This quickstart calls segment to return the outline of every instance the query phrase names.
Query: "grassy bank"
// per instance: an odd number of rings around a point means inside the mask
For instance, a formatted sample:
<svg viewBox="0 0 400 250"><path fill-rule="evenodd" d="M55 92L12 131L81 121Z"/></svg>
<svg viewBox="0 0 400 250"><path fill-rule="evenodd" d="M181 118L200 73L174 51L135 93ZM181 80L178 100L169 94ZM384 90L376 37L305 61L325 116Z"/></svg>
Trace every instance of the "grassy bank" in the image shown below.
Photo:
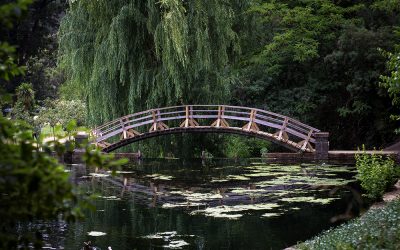
<svg viewBox="0 0 400 250"><path fill-rule="evenodd" d="M334 229L328 230L310 240L295 246L299 249L400 249L400 199L387 204L384 208L371 209L363 216L353 220Z"/></svg>

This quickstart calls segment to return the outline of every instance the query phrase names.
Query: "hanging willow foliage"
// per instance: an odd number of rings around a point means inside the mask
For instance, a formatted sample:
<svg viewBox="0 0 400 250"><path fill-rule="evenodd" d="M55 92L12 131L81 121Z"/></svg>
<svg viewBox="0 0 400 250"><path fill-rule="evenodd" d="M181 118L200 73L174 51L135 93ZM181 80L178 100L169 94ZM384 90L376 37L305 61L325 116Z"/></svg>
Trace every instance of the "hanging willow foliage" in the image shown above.
<svg viewBox="0 0 400 250"><path fill-rule="evenodd" d="M66 72L68 79L67 85L86 99L88 110L88 123L98 124L126 114L161 106L181 104L212 103L224 102L228 94L228 64L240 53L239 38L233 27L237 16L245 10L246 1L234 0L101 0L94 1L79 0L71 2L68 12L62 21L59 34L60 50L59 59L61 68Z"/></svg>

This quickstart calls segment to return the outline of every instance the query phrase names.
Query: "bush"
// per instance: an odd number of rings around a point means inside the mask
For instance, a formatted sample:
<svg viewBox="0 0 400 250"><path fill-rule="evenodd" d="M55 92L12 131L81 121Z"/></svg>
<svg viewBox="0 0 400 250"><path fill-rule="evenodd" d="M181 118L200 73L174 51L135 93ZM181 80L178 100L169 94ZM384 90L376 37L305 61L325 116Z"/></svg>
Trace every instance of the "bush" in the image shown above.
<svg viewBox="0 0 400 250"><path fill-rule="evenodd" d="M268 148L263 147L263 148L260 149L261 158L262 157L266 157L268 152L269 152Z"/></svg>
<svg viewBox="0 0 400 250"><path fill-rule="evenodd" d="M240 138L236 136L237 137L230 137L227 141L225 148L225 155L230 158L246 158L251 156L250 147L243 138Z"/></svg>
<svg viewBox="0 0 400 250"><path fill-rule="evenodd" d="M269 148L271 144L269 141L261 140L257 138L248 138L234 135L225 137L223 145L224 147L224 155L230 158L239 158L258 157L264 153L268 152L268 148Z"/></svg>
<svg viewBox="0 0 400 250"><path fill-rule="evenodd" d="M381 198L384 193L389 187L395 183L397 177L394 160L389 157L377 154L367 154L364 152L355 156L356 160L356 167L358 172L356 178L361 182L361 186L366 192L365 196L374 200Z"/></svg>

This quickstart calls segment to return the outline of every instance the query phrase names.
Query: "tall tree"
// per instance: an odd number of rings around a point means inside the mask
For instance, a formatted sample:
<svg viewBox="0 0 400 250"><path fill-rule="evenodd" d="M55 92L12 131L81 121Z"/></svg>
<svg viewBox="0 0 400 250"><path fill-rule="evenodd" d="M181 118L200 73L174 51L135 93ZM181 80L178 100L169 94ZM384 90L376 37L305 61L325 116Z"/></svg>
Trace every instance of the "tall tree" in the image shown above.
<svg viewBox="0 0 400 250"><path fill-rule="evenodd" d="M248 57L239 68L239 80L234 86L234 102L246 105L259 106L296 117L326 131L331 132L332 148L354 148L363 143L369 146L379 146L393 140L394 123L388 119L391 106L387 94L378 87L379 77L385 70L385 59L378 49L392 50L399 39L395 32L396 26L400 25L400 12L398 1L384 0L357 1L303 0L299 1L265 0L252 6L249 12L254 13L258 26L254 30L258 33L250 38L260 45L247 52Z"/></svg>
<svg viewBox="0 0 400 250"><path fill-rule="evenodd" d="M150 108L167 105L198 103L217 103L225 100L228 92L227 83L229 79L226 72L230 62L240 51L238 35L234 30L235 16L246 7L241 1L223 0L196 0L192 1L166 0L159 1L153 0L142 1L134 0L100 0L95 2L89 1L73 1L62 22L59 35L60 43L60 66L66 71L68 79L63 91L69 95L78 95L87 101L89 123L93 124L100 123L125 114Z"/></svg>
<svg viewBox="0 0 400 250"><path fill-rule="evenodd" d="M24 75L19 77L14 78L4 83L7 92L13 93L20 84L22 82L32 83L37 99L42 100L49 97L53 98L57 96L57 90L58 86L63 80L62 75L55 70L57 59L57 31L59 27L59 22L66 8L68 0L41 0L29 1L21 0L17 1L5 0L11 3L7 6L11 6L17 2L21 3L28 2L33 2L29 6L25 6L23 11L16 10L11 13L19 15L24 14L24 18L14 22L12 28L5 25L0 26L0 40L5 40L14 45L17 57L14 59L18 64L25 65L26 70Z"/></svg>

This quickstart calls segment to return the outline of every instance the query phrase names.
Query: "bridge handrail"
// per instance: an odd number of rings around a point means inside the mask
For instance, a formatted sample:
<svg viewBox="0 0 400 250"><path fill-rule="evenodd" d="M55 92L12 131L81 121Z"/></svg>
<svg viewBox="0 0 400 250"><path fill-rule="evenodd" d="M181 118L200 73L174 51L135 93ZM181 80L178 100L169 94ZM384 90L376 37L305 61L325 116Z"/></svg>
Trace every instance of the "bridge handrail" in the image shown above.
<svg viewBox="0 0 400 250"><path fill-rule="evenodd" d="M268 114L269 116L263 116L257 113L255 117L260 118L269 119L275 121L282 121L270 116L274 116L276 118L287 119L288 123L287 125L303 131L307 131L312 130L319 133L319 130L298 121L292 118L271 112L259 109L255 109L244 107L240 107L224 105L217 106L215 105L194 105L191 107L219 107L239 109L244 109L249 111L254 110L260 113ZM136 121L142 119L151 118L151 115L148 115L138 118L135 117L145 114L148 114L153 111L158 111L177 108L184 108L187 106L175 106L171 107L167 107L158 109L152 109L128 115L122 117L106 123L96 128L97 131L101 131L103 134L110 129L114 129L120 125L122 119L126 124L134 120ZM184 109L170 112L160 113L158 114L160 117L171 114L176 114L183 113L186 111ZM198 112L210 112L217 113L219 110L203 110L193 109L193 113ZM233 110L225 110L225 112L230 112L245 115L249 113ZM133 117L137 119L129 119ZM194 117L197 114L193 114Z"/></svg>
<svg viewBox="0 0 400 250"><path fill-rule="evenodd" d="M127 115L111 121L97 127L93 130L94 140L96 143L125 132L130 129L134 129L149 124L154 124L160 122L176 120L181 121L185 119L225 119L229 121L244 121L248 124L252 123L270 128L276 129L280 139L283 131L302 139L307 143L315 143L314 133L321 131L290 117L286 116L262 109L228 105L183 105L176 106L157 108L147 110ZM269 134L267 132L257 128L257 132ZM241 129L238 127L232 127L232 129ZM202 124L197 127L204 127ZM296 143L288 141L290 144ZM191 111L187 114L189 108ZM210 125L205 127L212 127Z"/></svg>
<svg viewBox="0 0 400 250"><path fill-rule="evenodd" d="M315 132L319 132L320 130L310 126L290 117L279 114L273 112L260 109L256 108L252 108L239 106L221 105L187 105L193 107L193 108L198 107L220 107L236 109L244 109L249 111L254 110L266 114L284 119L287 118L290 123L294 123L309 130L314 130ZM97 130L101 130L105 127L112 125L110 124L120 123L120 120L127 119L134 116L138 116L143 114L147 114L151 112L152 111L160 111L168 109L184 108L186 108L186 105L181 105L182 106L176 106L157 108L151 109L144 111L139 112L132 114L127 115L114 120L108 122L96 128ZM193 111L205 111L218 112L218 110L201 110L193 109ZM184 109L182 110L176 111L176 113L184 113L185 111ZM167 113L160 113L160 115L164 115ZM226 110L226 112L230 111L231 110ZM233 111L236 112L238 111Z"/></svg>

